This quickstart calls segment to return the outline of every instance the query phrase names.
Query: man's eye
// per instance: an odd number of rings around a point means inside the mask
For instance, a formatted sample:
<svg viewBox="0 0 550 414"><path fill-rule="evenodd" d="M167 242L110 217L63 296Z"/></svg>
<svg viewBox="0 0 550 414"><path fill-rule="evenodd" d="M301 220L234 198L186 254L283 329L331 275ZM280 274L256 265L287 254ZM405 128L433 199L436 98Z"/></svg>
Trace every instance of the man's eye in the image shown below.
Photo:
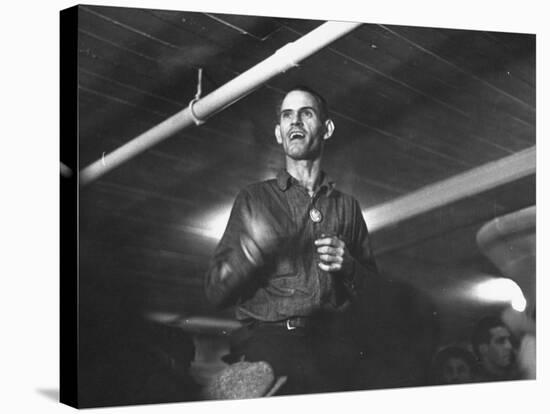
<svg viewBox="0 0 550 414"><path fill-rule="evenodd" d="M302 112L302 115L307 118L311 118L313 115L313 111L307 110Z"/></svg>

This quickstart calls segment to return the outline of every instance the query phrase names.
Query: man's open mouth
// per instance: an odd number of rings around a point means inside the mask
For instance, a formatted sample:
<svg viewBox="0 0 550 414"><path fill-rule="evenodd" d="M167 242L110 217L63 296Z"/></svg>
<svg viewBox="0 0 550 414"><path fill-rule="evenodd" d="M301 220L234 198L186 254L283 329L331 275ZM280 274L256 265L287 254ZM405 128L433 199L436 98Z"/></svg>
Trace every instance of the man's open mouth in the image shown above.
<svg viewBox="0 0 550 414"><path fill-rule="evenodd" d="M292 140L297 139L301 139L305 137L305 135L303 132L299 131L293 131L289 134L289 138Z"/></svg>

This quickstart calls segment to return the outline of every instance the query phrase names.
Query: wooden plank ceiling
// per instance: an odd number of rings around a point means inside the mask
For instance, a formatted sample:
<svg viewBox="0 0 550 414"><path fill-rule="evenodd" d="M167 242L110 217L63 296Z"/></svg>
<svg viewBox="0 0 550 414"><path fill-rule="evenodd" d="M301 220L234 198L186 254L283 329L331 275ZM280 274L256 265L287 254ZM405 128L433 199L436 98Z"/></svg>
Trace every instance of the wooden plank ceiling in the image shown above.
<svg viewBox="0 0 550 414"><path fill-rule="evenodd" d="M535 39L533 35L366 24L340 39L198 127L189 128L130 161L80 191L81 278L92 284L104 279L133 281L144 289L142 308L167 309L188 314L209 313L202 295L202 276L216 240L203 234L215 212L229 208L237 191L246 184L272 176L282 165L281 153L273 136L276 103L292 85L306 83L322 92L329 101L337 130L326 151L325 168L343 190L353 193L365 208L383 203L428 185L535 145ZM197 91L197 69L204 68L203 96L323 23L319 21L91 6L80 6L78 41L79 111L79 163L82 168L187 106ZM405 258L419 262L445 260L444 266L483 262L471 240L479 225L497 215L535 203L534 177L439 211L438 226L433 226L433 214L372 236L382 264ZM446 250L440 239L444 236L455 248ZM455 249L457 239L464 249Z"/></svg>

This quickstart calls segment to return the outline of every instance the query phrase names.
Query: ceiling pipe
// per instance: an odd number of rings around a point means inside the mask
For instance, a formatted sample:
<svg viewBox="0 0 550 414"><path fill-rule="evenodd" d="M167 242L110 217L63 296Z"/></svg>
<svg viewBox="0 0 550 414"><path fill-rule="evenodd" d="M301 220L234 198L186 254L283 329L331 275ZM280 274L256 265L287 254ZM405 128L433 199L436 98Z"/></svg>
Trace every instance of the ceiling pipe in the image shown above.
<svg viewBox="0 0 550 414"><path fill-rule="evenodd" d="M328 21L296 41L288 44L279 49L271 56L201 99L192 102L188 107L172 116L86 167L79 172L79 179L82 186L89 184L106 173L151 147L189 126L202 123L209 117L231 105L252 92L277 75L297 66L299 62L315 53L329 44L357 28L361 23L340 22Z"/></svg>
<svg viewBox="0 0 550 414"><path fill-rule="evenodd" d="M369 226L369 231L374 232L459 200L476 195L496 187L513 182L527 176L535 174L536 168L536 147L534 146L517 153L472 169L463 173L427 186L391 201L373 207L362 211L365 219Z"/></svg>

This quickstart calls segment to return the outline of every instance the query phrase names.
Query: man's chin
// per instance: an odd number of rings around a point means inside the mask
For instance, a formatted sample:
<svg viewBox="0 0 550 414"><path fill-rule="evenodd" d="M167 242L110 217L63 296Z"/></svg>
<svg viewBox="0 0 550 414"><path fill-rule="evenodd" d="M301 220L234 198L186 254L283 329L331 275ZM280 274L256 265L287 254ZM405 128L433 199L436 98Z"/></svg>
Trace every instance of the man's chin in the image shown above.
<svg viewBox="0 0 550 414"><path fill-rule="evenodd" d="M295 149L291 148L287 151L286 155L290 158L296 161L309 160L314 160L318 158L320 154L319 154L312 152L306 151L299 149Z"/></svg>

